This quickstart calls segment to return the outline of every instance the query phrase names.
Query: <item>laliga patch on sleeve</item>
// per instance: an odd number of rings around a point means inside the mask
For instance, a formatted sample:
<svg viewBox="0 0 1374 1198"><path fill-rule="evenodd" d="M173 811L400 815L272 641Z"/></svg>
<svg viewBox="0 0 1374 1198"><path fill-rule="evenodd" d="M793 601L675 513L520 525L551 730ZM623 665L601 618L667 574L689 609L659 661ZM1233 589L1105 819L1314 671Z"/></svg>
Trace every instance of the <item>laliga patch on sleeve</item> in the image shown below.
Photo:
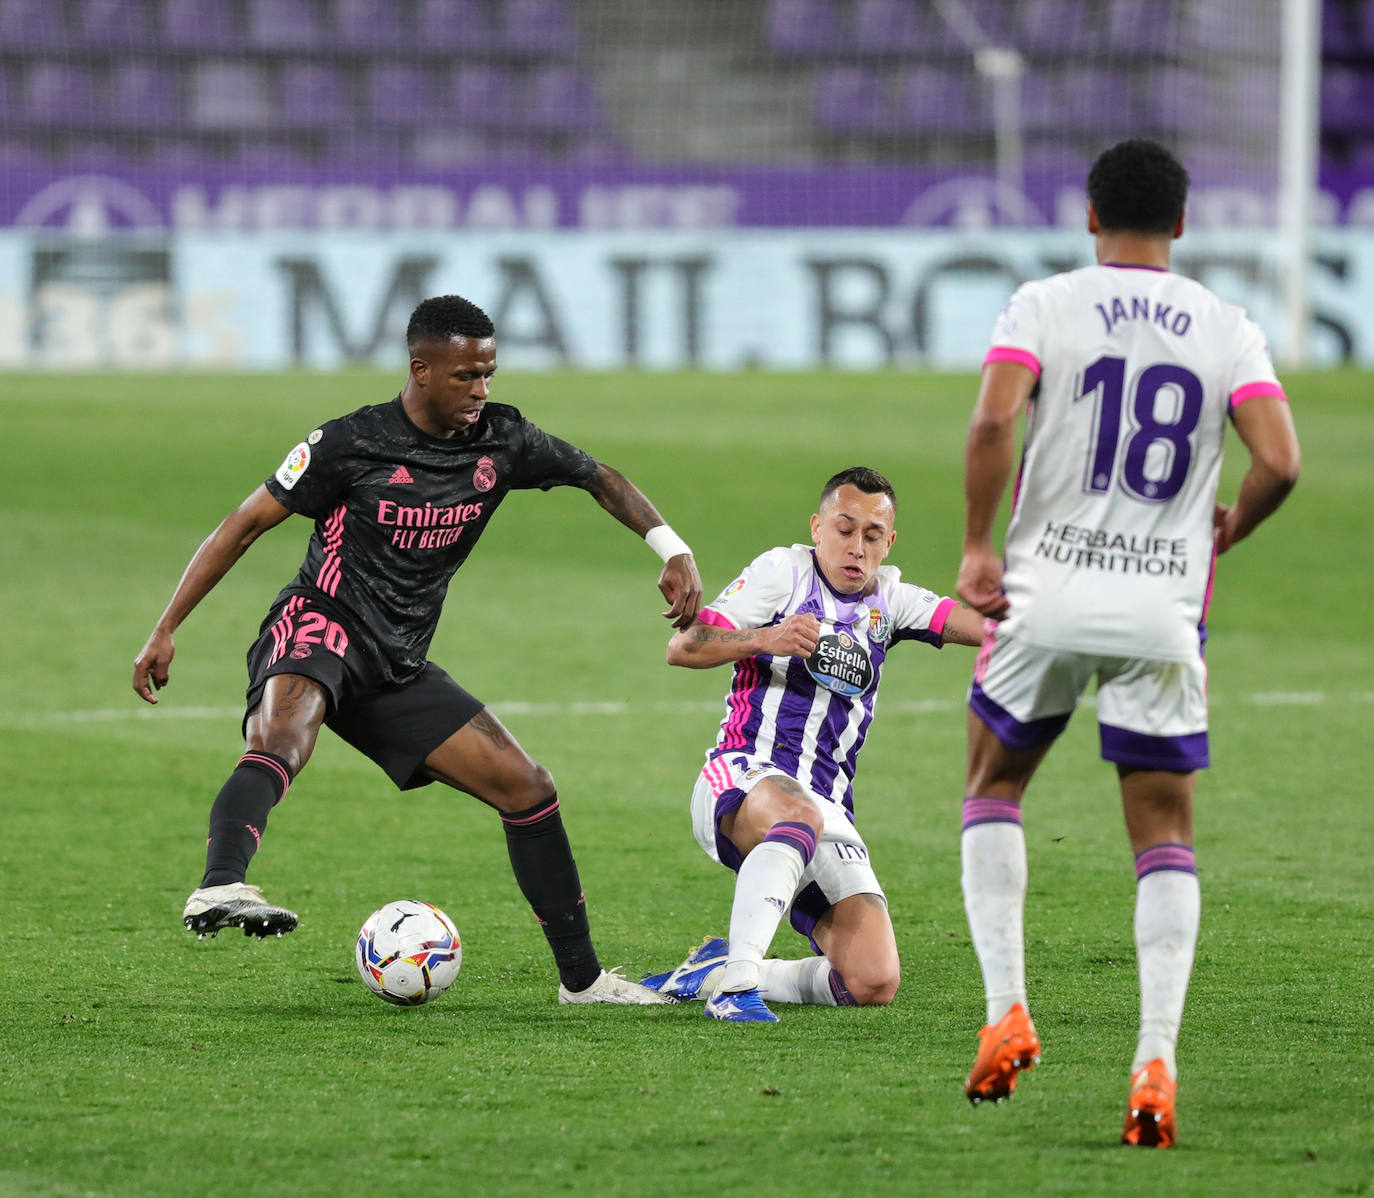
<svg viewBox="0 0 1374 1198"><path fill-rule="evenodd" d="M711 606L716 607L728 603L731 597L739 593L746 586L748 579L748 570L744 574L725 587Z"/></svg>
<svg viewBox="0 0 1374 1198"><path fill-rule="evenodd" d="M291 490L309 465L311 458L310 448L306 442L301 442L292 449L276 472L275 478L284 489Z"/></svg>

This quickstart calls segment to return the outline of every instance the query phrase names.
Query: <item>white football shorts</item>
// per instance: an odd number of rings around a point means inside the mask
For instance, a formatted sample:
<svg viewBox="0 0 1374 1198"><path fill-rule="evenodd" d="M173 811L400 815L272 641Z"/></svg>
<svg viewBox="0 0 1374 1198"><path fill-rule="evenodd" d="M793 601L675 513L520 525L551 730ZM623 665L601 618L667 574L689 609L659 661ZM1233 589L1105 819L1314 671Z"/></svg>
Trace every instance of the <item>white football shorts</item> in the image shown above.
<svg viewBox="0 0 1374 1198"><path fill-rule="evenodd" d="M980 648L969 693L969 707L1009 749L1031 749L1051 743L1062 732L1089 682L1097 678L1096 700L1102 759L1128 767L1186 772L1208 767L1207 672L1202 656L1187 662L1165 661L1083 654L1028 645L1002 633L994 624Z"/></svg>
<svg viewBox="0 0 1374 1198"><path fill-rule="evenodd" d="M887 899L873 869L867 845L841 805L807 790L825 817L814 857L805 870L789 912L791 924L809 938L818 918L840 900L858 894L872 894ZM709 857L737 872L742 860L735 846L718 832L720 818L738 809L749 791L763 779L774 776L796 779L767 760L728 753L709 758L696 780L690 803L694 837Z"/></svg>

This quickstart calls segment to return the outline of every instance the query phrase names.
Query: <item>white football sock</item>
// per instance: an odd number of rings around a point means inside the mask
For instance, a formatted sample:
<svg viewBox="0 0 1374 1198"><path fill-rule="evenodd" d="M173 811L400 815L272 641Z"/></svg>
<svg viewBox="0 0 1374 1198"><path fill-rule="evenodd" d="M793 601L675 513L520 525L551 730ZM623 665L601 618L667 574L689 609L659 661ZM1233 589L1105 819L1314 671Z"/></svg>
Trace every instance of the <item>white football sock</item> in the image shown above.
<svg viewBox="0 0 1374 1198"><path fill-rule="evenodd" d="M1016 1003L1026 1004L1024 953L1024 904L1027 882L1027 864L1024 834L1020 824L1008 821L989 821L967 827L961 835L962 887L971 937L983 973L987 1006L987 1023L994 1024Z"/></svg>
<svg viewBox="0 0 1374 1198"><path fill-rule="evenodd" d="M829 980L832 968L828 958L821 956L793 960L765 959L760 964L758 987L761 997L766 1001L833 1006L837 1005Z"/></svg>
<svg viewBox="0 0 1374 1198"><path fill-rule="evenodd" d="M1200 920L1200 890L1196 874L1166 869L1148 874L1139 880L1134 920L1141 998L1141 1018L1138 1045L1132 1067L1133 1074L1154 1058L1162 1058L1172 1078L1176 1078L1176 1045L1193 961Z"/></svg>
<svg viewBox="0 0 1374 1198"><path fill-rule="evenodd" d="M765 840L750 852L738 870L729 931L729 954L725 971L717 988L721 992L736 992L757 987L759 983L760 965L783 915L791 903L805 868L801 854L791 844Z"/></svg>

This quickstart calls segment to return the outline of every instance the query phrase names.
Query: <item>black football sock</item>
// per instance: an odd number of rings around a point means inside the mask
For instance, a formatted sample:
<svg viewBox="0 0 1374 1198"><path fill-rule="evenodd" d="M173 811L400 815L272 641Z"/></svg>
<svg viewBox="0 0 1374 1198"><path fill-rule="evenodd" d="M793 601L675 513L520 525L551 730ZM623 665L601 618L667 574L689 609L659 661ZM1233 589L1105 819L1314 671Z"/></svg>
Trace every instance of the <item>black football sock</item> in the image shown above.
<svg viewBox="0 0 1374 1198"><path fill-rule="evenodd" d="M260 843L270 811L286 792L292 776L286 762L272 754L254 751L245 754L218 794L210 814L206 870L201 885L205 887L243 881L249 864Z"/></svg>
<svg viewBox="0 0 1374 1198"><path fill-rule="evenodd" d="M596 980L602 970L590 937L586 909L578 874L559 812L557 793L523 811L500 813L505 831L510 859L517 883L539 921L553 953L562 984L571 992L584 990Z"/></svg>

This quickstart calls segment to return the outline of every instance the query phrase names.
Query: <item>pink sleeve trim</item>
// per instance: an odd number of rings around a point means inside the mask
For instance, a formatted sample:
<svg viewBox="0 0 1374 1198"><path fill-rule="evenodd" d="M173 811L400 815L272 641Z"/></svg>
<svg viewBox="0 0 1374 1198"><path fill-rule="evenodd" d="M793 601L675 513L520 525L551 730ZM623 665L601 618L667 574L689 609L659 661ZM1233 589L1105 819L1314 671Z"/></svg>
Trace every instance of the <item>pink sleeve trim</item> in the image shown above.
<svg viewBox="0 0 1374 1198"><path fill-rule="evenodd" d="M1276 382L1268 381L1261 381L1245 384L1231 393L1229 406L1233 410L1241 404L1253 398L1268 396L1275 397L1287 402L1287 398L1281 385Z"/></svg>
<svg viewBox="0 0 1374 1198"><path fill-rule="evenodd" d="M956 606L956 601L952 598L943 598L937 607L929 625L930 631L942 637L949 614Z"/></svg>
<svg viewBox="0 0 1374 1198"><path fill-rule="evenodd" d="M700 622L731 630L737 630L737 626L732 623L728 618L708 607L699 610L697 618Z"/></svg>
<svg viewBox="0 0 1374 1198"><path fill-rule="evenodd" d="M988 351L983 364L985 366L991 363L1005 361L1013 362L1024 366L1032 372L1036 378L1040 378L1041 370L1040 362L1036 356L1028 351L1006 346L994 346Z"/></svg>

